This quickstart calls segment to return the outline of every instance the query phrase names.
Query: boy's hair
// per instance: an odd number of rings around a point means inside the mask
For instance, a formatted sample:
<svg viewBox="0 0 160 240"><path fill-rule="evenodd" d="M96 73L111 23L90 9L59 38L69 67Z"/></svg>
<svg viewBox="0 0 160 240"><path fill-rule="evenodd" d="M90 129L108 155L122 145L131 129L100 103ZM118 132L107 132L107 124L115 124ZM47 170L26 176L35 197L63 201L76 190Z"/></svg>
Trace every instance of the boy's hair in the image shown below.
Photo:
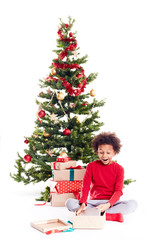
<svg viewBox="0 0 160 240"><path fill-rule="evenodd" d="M93 138L91 145L95 153L97 153L99 145L105 144L112 145L115 152L118 153L119 153L122 146L121 143L120 139L117 137L115 133L107 132L103 132L99 134Z"/></svg>

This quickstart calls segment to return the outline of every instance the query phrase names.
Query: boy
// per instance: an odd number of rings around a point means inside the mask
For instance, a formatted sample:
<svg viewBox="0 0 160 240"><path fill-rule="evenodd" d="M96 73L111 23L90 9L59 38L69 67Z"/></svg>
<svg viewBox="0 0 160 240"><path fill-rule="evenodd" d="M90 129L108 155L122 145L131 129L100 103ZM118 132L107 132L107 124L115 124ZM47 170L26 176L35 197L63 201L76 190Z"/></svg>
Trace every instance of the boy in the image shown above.
<svg viewBox="0 0 160 240"><path fill-rule="evenodd" d="M126 201L119 201L120 197L123 193L122 193L124 177L124 170L122 166L112 160L113 157L120 152L121 146L120 140L115 133L105 132L94 137L91 145L95 153L98 155L99 159L88 164L87 166L85 175L83 181L82 194L80 200L74 199L68 199L66 202L66 207L71 211L76 211L77 216L87 208L85 207L94 207L99 208L101 212L106 212L106 220L123 222L124 220L122 214L127 214L136 210L137 205L136 201L132 200ZM87 200L89 192L90 190L90 196L89 200Z"/></svg>

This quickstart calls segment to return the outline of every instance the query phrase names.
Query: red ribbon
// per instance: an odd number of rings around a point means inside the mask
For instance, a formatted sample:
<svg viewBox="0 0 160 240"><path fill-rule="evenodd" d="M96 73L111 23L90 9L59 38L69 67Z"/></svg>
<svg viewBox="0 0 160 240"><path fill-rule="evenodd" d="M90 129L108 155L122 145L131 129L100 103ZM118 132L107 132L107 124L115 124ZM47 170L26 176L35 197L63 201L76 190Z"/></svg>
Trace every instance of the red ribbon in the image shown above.
<svg viewBox="0 0 160 240"><path fill-rule="evenodd" d="M48 202L49 197L48 198L47 201L41 204L34 204L35 206L43 206L46 205L46 203ZM52 193L55 193L55 192L51 192L48 194L51 195ZM55 187L56 188L56 187ZM57 189L56 190L57 190Z"/></svg>
<svg viewBox="0 0 160 240"><path fill-rule="evenodd" d="M42 206L46 205L47 201L41 204L33 204L36 206Z"/></svg>
<svg viewBox="0 0 160 240"><path fill-rule="evenodd" d="M41 120L38 118L39 122L42 124Z"/></svg>
<svg viewBox="0 0 160 240"><path fill-rule="evenodd" d="M48 201L49 197L48 197L47 201L41 204L33 204L36 206L42 206L46 205L46 204ZM49 195L52 193L54 192L50 192Z"/></svg>
<svg viewBox="0 0 160 240"><path fill-rule="evenodd" d="M48 235L49 235L53 233L53 231L51 230L46 232L44 232Z"/></svg>
<svg viewBox="0 0 160 240"><path fill-rule="evenodd" d="M56 169L56 162L53 162L53 168Z"/></svg>
<svg viewBox="0 0 160 240"><path fill-rule="evenodd" d="M57 233L62 232L64 231L62 230L54 229L56 230L52 230L45 232L48 236L49 235L53 233Z"/></svg>
<svg viewBox="0 0 160 240"><path fill-rule="evenodd" d="M66 168L67 169L83 169L83 167L82 167L79 165L75 167L70 166L72 167ZM53 162L53 169L56 169L56 162Z"/></svg>
<svg viewBox="0 0 160 240"><path fill-rule="evenodd" d="M59 162L66 162L71 160L71 157L66 157L62 158L58 158L56 159L58 163Z"/></svg>
<svg viewBox="0 0 160 240"><path fill-rule="evenodd" d="M66 168L67 169L83 169L83 167L79 165L75 167L70 166L72 167Z"/></svg>

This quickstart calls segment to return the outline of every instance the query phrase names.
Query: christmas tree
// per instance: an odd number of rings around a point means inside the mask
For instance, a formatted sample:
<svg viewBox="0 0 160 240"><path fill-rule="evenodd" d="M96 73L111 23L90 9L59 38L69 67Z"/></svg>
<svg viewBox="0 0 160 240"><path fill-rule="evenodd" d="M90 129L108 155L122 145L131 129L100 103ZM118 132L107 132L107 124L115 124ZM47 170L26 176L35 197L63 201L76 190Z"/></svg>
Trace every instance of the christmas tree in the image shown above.
<svg viewBox="0 0 160 240"><path fill-rule="evenodd" d="M79 57L78 49L79 50L76 38L76 32L72 32L71 30L75 21L69 17L67 25L60 18L60 25L58 30L57 49L53 51L56 53L56 58L53 59L50 68L49 75L45 78L40 80L40 87L44 89L39 94L36 102L38 106L37 117L35 124L35 129L30 137L26 137L25 142L28 148L24 150L26 156L21 156L18 152L18 158L14 167L18 170L16 174L11 174L11 176L15 181L25 183L23 184L36 183L48 180L51 176L51 162L55 162L57 157L63 152L66 152L71 159L76 160L81 160L86 164L97 159L97 155L95 155L91 147L91 143L96 131L99 131L103 123L98 121L100 119L98 108L103 106L105 104L104 100L97 101L95 97L95 91L93 88L89 93L85 93L87 85L96 79L98 73L92 73L86 76L82 64L87 63L87 55ZM128 184L133 180L129 179L123 183ZM44 192L43 200L46 200L46 196ZM47 197L49 192L47 187Z"/></svg>
<svg viewBox="0 0 160 240"><path fill-rule="evenodd" d="M46 180L51 177L51 168L50 163L56 161L57 156L62 152L66 152L71 159L78 160L82 160L84 164L94 160L98 157L94 153L91 147L91 141L95 132L99 130L103 123L98 121L99 115L98 108L104 105L104 101L97 101L95 97L95 90L93 89L88 93L84 93L87 85L96 79L98 73L92 73L86 77L84 69L81 65L87 62L87 55L78 59L79 54L77 45L76 34L71 31L75 20L72 20L69 16L69 21L67 25L61 21L58 31L57 50L53 51L58 55L51 63L49 76L40 80L40 87L44 89L38 96L36 102L38 106L37 117L35 122L36 126L32 136L26 137L25 142L29 147L23 151L27 154L23 158L18 152L18 158L16 161L17 174L13 174L12 177L18 182L24 182L24 184L35 183Z"/></svg>

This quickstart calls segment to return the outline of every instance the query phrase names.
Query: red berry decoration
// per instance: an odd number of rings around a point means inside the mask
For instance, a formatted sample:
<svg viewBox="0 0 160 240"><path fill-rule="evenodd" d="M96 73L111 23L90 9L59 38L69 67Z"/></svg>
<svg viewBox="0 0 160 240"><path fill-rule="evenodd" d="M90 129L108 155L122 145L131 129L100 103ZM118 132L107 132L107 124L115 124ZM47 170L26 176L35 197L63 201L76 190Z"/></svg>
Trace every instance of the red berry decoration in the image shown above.
<svg viewBox="0 0 160 240"><path fill-rule="evenodd" d="M27 139L23 142L27 144L29 143L29 140Z"/></svg>
<svg viewBox="0 0 160 240"><path fill-rule="evenodd" d="M82 78L84 76L81 74L77 74L76 77L78 78Z"/></svg>
<svg viewBox="0 0 160 240"><path fill-rule="evenodd" d="M27 155L24 156L24 161L26 162L30 162L31 160L31 156L27 154Z"/></svg>
<svg viewBox="0 0 160 240"><path fill-rule="evenodd" d="M80 82L78 85L78 88L81 88L82 86L82 84Z"/></svg>
<svg viewBox="0 0 160 240"><path fill-rule="evenodd" d="M63 135L65 135L69 136L71 133L70 129L66 129L63 131Z"/></svg>
<svg viewBox="0 0 160 240"><path fill-rule="evenodd" d="M42 110L38 112L38 116L41 118L43 118L45 115L45 111Z"/></svg>
<svg viewBox="0 0 160 240"><path fill-rule="evenodd" d="M84 106L88 104L88 102L86 102L81 105L85 105Z"/></svg>

